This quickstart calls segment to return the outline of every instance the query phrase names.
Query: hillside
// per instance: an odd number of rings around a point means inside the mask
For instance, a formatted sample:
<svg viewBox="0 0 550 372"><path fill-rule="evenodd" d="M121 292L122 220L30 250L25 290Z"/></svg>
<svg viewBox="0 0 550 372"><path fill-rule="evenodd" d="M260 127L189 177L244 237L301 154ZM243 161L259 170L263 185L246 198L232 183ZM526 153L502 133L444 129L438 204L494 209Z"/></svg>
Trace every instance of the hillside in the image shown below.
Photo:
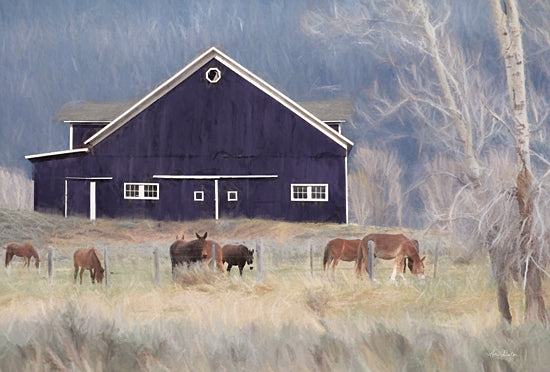
<svg viewBox="0 0 550 372"><path fill-rule="evenodd" d="M159 221L140 219L99 219L93 222L83 217L73 217L65 219L61 216L35 212L0 209L0 243L29 240L33 241L39 250L51 246L60 251L68 254L77 248L97 243L115 245L165 244L167 249L176 236L194 237L195 232L200 233L208 232L208 237L222 243L226 242L264 240L283 245L290 242L294 243L312 241L324 247L324 242L337 237L346 238L360 238L373 231L400 232L422 241L423 233L403 228L377 228L373 226L360 226L353 224L293 223L280 221L240 219L224 220L203 220L187 222Z"/></svg>

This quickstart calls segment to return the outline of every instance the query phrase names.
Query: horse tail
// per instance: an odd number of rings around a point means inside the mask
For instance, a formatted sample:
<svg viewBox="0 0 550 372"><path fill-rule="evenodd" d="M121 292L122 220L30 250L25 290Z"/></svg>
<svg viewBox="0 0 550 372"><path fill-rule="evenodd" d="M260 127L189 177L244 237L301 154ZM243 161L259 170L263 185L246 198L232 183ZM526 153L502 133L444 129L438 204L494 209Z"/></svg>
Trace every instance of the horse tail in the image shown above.
<svg viewBox="0 0 550 372"><path fill-rule="evenodd" d="M326 245L323 258L323 268L326 272L327 268L327 265L329 261L330 252L330 248L331 242L330 242Z"/></svg>

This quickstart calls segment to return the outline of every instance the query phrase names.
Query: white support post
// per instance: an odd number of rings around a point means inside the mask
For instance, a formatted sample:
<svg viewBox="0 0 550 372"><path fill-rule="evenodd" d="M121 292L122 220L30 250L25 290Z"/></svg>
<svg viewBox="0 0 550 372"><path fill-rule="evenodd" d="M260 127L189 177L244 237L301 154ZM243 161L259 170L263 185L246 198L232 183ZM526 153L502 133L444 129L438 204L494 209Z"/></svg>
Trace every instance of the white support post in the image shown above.
<svg viewBox="0 0 550 372"><path fill-rule="evenodd" d="M346 154L345 161L345 198L346 218L346 224L349 224L349 194L348 175L348 157Z"/></svg>
<svg viewBox="0 0 550 372"><path fill-rule="evenodd" d="M217 179L214 180L215 184L215 194L214 199L215 197L215 220L218 220L219 218L219 205L218 188L218 184L219 180Z"/></svg>
<svg viewBox="0 0 550 372"><path fill-rule="evenodd" d="M68 182L65 178L65 182L64 199L64 217L67 218L68 216Z"/></svg>
<svg viewBox="0 0 550 372"><path fill-rule="evenodd" d="M97 182L94 181L90 182L90 220L94 221L95 219L96 221L96 183Z"/></svg>
<svg viewBox="0 0 550 372"><path fill-rule="evenodd" d="M73 136L74 131L73 129L73 125L71 122L69 129L69 150L73 150L73 140L74 134Z"/></svg>

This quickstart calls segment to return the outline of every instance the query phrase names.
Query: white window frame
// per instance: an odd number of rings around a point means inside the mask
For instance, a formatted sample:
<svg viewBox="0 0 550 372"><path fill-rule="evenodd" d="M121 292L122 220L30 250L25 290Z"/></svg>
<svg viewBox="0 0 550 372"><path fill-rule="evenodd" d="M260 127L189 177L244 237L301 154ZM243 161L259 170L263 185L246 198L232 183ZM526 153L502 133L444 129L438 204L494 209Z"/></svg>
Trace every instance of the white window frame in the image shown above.
<svg viewBox="0 0 550 372"><path fill-rule="evenodd" d="M204 191L194 191L194 201L199 202L203 202L204 200Z"/></svg>
<svg viewBox="0 0 550 372"><path fill-rule="evenodd" d="M218 68L214 67L207 69L205 76L208 82L212 84L215 83L217 83L221 78L221 72ZM212 78L210 78L210 73L213 72L214 72L214 77Z"/></svg>
<svg viewBox="0 0 550 372"><path fill-rule="evenodd" d="M238 201L238 191L233 190L231 191L227 191L227 200L230 201Z"/></svg>
<svg viewBox="0 0 550 372"><path fill-rule="evenodd" d="M300 202L304 201L313 202L327 202L329 199L329 189L328 184L291 184L290 190L291 200L292 201ZM306 187L306 197L304 198L299 197L295 197L295 187ZM324 187L324 198L317 198L313 192L313 187Z"/></svg>
<svg viewBox="0 0 550 372"><path fill-rule="evenodd" d="M141 200L159 200L159 183L124 183L124 199ZM145 196L145 190L146 186L151 186L155 189L153 190L154 196ZM137 191L137 195L129 195L129 191ZM128 188L132 186L137 186L137 190L129 190Z"/></svg>

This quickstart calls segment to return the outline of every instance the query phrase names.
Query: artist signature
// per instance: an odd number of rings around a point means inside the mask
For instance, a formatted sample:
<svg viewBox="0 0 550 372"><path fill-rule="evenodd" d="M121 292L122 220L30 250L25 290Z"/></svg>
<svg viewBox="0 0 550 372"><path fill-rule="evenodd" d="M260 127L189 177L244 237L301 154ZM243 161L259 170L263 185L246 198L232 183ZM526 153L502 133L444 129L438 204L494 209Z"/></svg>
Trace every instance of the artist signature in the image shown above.
<svg viewBox="0 0 550 372"><path fill-rule="evenodd" d="M505 350L500 350L502 351L492 351L487 354L490 358L495 359L513 359L518 357L518 355L513 352Z"/></svg>

